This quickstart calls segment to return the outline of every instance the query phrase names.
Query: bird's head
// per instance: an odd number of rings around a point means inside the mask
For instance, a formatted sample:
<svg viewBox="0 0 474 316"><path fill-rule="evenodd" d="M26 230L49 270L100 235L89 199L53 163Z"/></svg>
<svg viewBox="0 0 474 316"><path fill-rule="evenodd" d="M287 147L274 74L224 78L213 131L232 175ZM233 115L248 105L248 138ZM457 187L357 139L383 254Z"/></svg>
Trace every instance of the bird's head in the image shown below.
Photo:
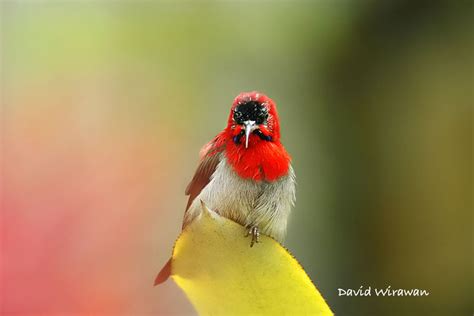
<svg viewBox="0 0 474 316"><path fill-rule="evenodd" d="M226 130L232 138L233 142L246 148L257 145L260 142L279 142L280 136L279 119L274 101L261 93L255 91L253 92L247 92L239 94L234 100L230 113Z"/></svg>

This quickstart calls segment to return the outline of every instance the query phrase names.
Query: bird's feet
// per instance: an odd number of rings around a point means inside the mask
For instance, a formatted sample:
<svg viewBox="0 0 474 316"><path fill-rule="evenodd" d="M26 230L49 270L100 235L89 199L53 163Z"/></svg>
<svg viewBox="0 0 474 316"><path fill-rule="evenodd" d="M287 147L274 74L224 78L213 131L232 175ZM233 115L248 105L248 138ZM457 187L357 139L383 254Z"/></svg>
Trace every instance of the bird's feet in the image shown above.
<svg viewBox="0 0 474 316"><path fill-rule="evenodd" d="M258 226L254 225L248 225L247 228L248 229L247 233L245 237L249 237L247 236L251 235L251 240L250 247L253 247L254 244L259 242L260 233L259 230Z"/></svg>

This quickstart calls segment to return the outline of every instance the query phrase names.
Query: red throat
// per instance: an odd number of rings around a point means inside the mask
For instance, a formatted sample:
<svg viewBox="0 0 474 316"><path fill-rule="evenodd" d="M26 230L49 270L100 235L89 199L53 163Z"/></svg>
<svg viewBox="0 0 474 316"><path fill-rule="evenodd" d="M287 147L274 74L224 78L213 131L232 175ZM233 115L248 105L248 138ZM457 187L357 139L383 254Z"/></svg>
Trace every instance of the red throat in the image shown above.
<svg viewBox="0 0 474 316"><path fill-rule="evenodd" d="M227 127L221 134L225 149L225 154L228 161L233 168L241 177L258 181L274 181L288 173L289 166L291 158L283 146L280 141L280 129L278 116L274 102L269 98L263 94L256 92L241 93L234 101L229 118ZM265 140L254 134L250 134L248 148L241 144L236 144L233 139L241 130L240 126L236 125L233 120L232 113L239 104L251 101L257 101L267 108L269 115L267 123L260 126L260 131L266 136L271 136L271 141Z"/></svg>
<svg viewBox="0 0 474 316"><path fill-rule="evenodd" d="M227 160L237 173L243 178L257 180L274 181L288 173L290 158L288 154L281 143L269 142L259 139L249 143L248 149L241 145L236 145L231 139L227 141L225 152Z"/></svg>

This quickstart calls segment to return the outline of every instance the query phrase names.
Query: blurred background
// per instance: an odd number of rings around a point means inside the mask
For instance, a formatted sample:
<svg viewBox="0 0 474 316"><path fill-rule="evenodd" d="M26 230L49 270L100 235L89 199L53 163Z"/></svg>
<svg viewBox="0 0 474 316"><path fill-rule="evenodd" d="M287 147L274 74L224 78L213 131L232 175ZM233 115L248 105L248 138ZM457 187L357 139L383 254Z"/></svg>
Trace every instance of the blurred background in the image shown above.
<svg viewBox="0 0 474 316"><path fill-rule="evenodd" d="M0 305L2 315L193 315L193 308L173 282L153 288L154 277L168 257L180 229L186 198L183 192L196 167L199 148L224 127L232 100L240 91L261 90L277 102L282 122L283 142L292 156L298 179L297 206L291 219L286 245L299 260L337 315L472 315L472 156L473 14L472 1L343 1L283 2L211 1L202 2L88 1L5 1L1 2L1 247ZM388 287L428 289L429 297L338 297L337 288Z"/></svg>

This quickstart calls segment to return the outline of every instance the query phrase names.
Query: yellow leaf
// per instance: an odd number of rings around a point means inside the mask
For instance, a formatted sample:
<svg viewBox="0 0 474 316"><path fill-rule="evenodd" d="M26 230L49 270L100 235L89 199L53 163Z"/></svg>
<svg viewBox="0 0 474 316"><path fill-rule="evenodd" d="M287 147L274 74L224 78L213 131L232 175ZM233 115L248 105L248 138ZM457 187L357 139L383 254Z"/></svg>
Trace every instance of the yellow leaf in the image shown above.
<svg viewBox="0 0 474 316"><path fill-rule="evenodd" d="M333 315L328 305L298 262L277 242L272 238L262 235L260 241L251 248L249 238L244 238L246 231L244 227L209 210L203 204L203 211L191 224L186 227L175 244L171 261L171 277L186 294L200 315Z"/></svg>

